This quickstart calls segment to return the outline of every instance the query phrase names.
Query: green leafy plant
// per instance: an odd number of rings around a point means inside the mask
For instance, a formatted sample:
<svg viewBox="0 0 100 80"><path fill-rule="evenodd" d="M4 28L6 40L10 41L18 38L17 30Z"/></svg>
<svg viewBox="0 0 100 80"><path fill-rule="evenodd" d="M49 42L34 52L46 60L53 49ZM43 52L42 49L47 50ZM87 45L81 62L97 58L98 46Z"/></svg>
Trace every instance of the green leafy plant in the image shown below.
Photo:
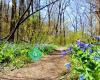
<svg viewBox="0 0 100 80"><path fill-rule="evenodd" d="M19 44L13 43L6 42L8 43L4 43L0 44L0 65L7 64L6 66L9 65L13 65L14 67L19 68L26 64L27 63L31 62L32 60L33 59L29 56L30 52L32 52L33 51L34 53L33 48L37 47L36 46L29 44L17 43ZM48 54L54 51L54 49L58 46L56 46L52 44L40 44L39 46L38 44L38 48L41 52L42 53L45 55L49 55ZM36 54L38 54L37 52Z"/></svg>
<svg viewBox="0 0 100 80"><path fill-rule="evenodd" d="M42 52L46 55L47 55L52 52L53 52L56 47L57 49L57 46L52 44L41 44L39 47L39 48L41 51Z"/></svg>
<svg viewBox="0 0 100 80"><path fill-rule="evenodd" d="M72 70L72 74L71 72L72 76L74 74L78 74L79 77L79 79L82 74L84 77L84 79L82 80L99 80L100 78L100 60L97 60L96 59L96 55L97 57L98 53L99 52L95 51L95 47L92 47L92 48L94 51L91 55L88 49L84 52L79 48L77 47L72 48L74 49L74 51L72 57L72 65L74 65ZM100 59L100 57L98 58Z"/></svg>
<svg viewBox="0 0 100 80"><path fill-rule="evenodd" d="M71 57L72 59L70 63L70 64L66 64L66 68L69 69L70 69L71 73L70 74L70 78L73 80L75 79L75 77L79 79L80 80L99 80L100 78L100 49L99 47L95 45L89 44L82 42L79 40L77 42L77 46L76 44L74 45L70 48L62 52L64 53L61 55L64 55L69 52L72 53ZM68 65L72 65L70 66ZM69 68L71 67L71 69Z"/></svg>
<svg viewBox="0 0 100 80"><path fill-rule="evenodd" d="M29 51L31 50L32 45L28 44L22 44L8 43L9 42L0 44L0 64L2 65L6 63L8 64L6 65L11 64L17 68L18 68L24 65L25 63L30 62L30 58L27 56Z"/></svg>

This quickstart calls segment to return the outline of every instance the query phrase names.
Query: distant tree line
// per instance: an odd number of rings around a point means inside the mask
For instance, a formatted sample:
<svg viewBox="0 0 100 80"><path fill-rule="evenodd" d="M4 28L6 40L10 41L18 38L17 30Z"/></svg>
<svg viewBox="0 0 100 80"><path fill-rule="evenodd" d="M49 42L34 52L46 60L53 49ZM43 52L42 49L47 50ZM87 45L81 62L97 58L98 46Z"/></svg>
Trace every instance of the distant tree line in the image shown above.
<svg viewBox="0 0 100 80"><path fill-rule="evenodd" d="M93 34L100 35L100 1L98 0L93 0L93 2L89 0L88 1L86 0L7 0L9 1L4 0L0 0L0 39L2 40L6 40L12 42L21 42L21 41L33 43L42 42L46 41L47 42L52 42L56 43L56 42L63 45L64 44L66 44L66 39L68 39L69 38L71 34L70 34L71 32L76 34L77 32L81 33L81 37L84 37L84 34L88 33L91 35L95 35ZM85 4L85 3L89 5L88 6L86 5ZM85 9L86 10L81 10L81 9Z"/></svg>

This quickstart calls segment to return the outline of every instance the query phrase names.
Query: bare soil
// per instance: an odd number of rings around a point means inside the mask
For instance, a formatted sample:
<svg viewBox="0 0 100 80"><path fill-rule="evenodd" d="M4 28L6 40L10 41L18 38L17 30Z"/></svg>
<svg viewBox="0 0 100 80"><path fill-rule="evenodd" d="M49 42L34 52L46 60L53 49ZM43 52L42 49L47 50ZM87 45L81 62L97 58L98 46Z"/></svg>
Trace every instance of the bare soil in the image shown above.
<svg viewBox="0 0 100 80"><path fill-rule="evenodd" d="M66 58L62 58L60 54L59 56L59 52L55 52L53 53L51 54L53 55L48 55L43 57L40 61L34 63L26 64L28 65L24 67L19 69L16 69L12 71L8 71L1 74L0 75L0 80L59 80L59 76L60 77L62 73L66 71L66 69L64 65L69 59L69 58L68 56L66 60Z"/></svg>

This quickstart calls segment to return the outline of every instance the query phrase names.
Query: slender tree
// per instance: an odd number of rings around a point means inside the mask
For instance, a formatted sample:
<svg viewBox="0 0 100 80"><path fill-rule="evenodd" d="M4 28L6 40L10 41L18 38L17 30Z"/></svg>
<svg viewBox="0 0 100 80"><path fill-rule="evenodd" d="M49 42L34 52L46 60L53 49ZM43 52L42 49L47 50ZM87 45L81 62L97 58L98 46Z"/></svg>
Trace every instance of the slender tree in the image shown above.
<svg viewBox="0 0 100 80"><path fill-rule="evenodd" d="M19 16L21 16L24 12L26 10L25 1L26 0L19 0Z"/></svg>
<svg viewBox="0 0 100 80"><path fill-rule="evenodd" d="M90 2L90 29L91 37L93 34L93 20L92 9L92 4Z"/></svg>
<svg viewBox="0 0 100 80"><path fill-rule="evenodd" d="M11 18L10 31L11 33L15 27L16 19L16 0L12 0L12 9ZM14 35L13 33L9 39L9 41L14 42Z"/></svg>
<svg viewBox="0 0 100 80"><path fill-rule="evenodd" d="M2 37L1 33L2 29L2 0L0 2L0 37Z"/></svg>
<svg viewBox="0 0 100 80"><path fill-rule="evenodd" d="M97 11L96 12L98 19L98 29L99 27L98 35L100 35L100 0L96 0Z"/></svg>
<svg viewBox="0 0 100 80"><path fill-rule="evenodd" d="M21 17L23 13L24 13L26 9L25 0L19 0L19 17ZM18 28L17 31L17 41L18 41L20 40L18 39L23 40L24 36L23 37L24 33L24 28ZM28 6L30 1L31 0L26 0L28 1L27 4ZM28 9L28 16L30 13L30 9ZM24 19L25 15L24 17L21 19ZM20 34L20 38L19 36Z"/></svg>

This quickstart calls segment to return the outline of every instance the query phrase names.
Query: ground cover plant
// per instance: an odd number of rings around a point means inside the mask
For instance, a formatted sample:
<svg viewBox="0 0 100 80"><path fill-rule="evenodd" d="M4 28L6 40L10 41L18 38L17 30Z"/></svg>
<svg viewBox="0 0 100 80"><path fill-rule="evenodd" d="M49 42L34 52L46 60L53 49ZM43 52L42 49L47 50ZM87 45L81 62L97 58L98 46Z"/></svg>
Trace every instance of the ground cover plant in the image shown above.
<svg viewBox="0 0 100 80"><path fill-rule="evenodd" d="M32 50L31 49L31 53L30 51L28 56L34 61L39 61L44 55L48 55L54 51L57 47L56 45L52 44L36 44Z"/></svg>
<svg viewBox="0 0 100 80"><path fill-rule="evenodd" d="M35 55L34 52L32 51L37 50L35 49L33 48L37 48L38 52L39 50L42 54L42 56L38 59L40 60L43 56L44 55L48 54L54 50L55 46L52 44L43 44L39 45L38 43L38 47L35 45L30 44L26 43L17 43L19 44L15 43L11 43L7 42L8 43L1 43L0 46L0 67L10 66L11 65L17 68L23 67L25 64L32 62L34 62L34 59L31 59L35 56L36 58L40 57L38 56L40 55L36 56ZM32 54L32 57L29 56L29 54Z"/></svg>
<svg viewBox="0 0 100 80"><path fill-rule="evenodd" d="M72 45L71 47L64 51L62 51L62 55L64 56L69 53L71 53L71 58L70 62L65 65L65 67L68 69L66 70L70 70L70 79L73 80L77 79L80 80L99 80L100 78L100 46L97 46L95 45L82 42L79 40L75 43L77 44Z"/></svg>
<svg viewBox="0 0 100 80"><path fill-rule="evenodd" d="M18 68L21 67L26 63L30 62L30 60L28 56L27 56L29 51L30 51L33 45L26 44L22 44L10 43L6 42L8 43L4 43L0 44L0 65L3 66L1 65L9 66L7 65L11 64L16 67Z"/></svg>

